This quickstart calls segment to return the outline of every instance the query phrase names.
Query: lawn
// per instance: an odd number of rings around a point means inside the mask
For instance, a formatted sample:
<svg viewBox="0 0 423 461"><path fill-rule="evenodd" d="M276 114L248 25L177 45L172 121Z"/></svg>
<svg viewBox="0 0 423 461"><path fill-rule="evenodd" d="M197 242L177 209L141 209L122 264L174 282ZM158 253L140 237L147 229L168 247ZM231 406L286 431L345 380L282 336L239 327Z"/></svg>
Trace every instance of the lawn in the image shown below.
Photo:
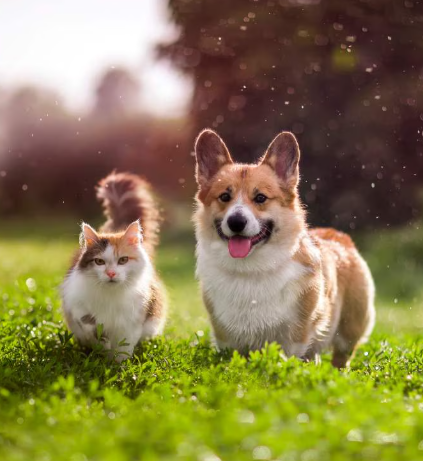
<svg viewBox="0 0 423 461"><path fill-rule="evenodd" d="M9 461L164 460L228 461L245 460L319 461L324 460L423 460L423 340L421 334L423 323L423 231L416 227L357 237L374 273L378 290L378 323L369 343L360 349L349 371L341 372L332 368L326 356L321 366L302 363L296 359L286 360L274 344L246 359L236 354L219 354L209 347L209 327L194 277L194 247L191 235L167 234L163 239L158 258L158 267L168 286L172 307L164 337L138 347L134 358L120 366L106 363L98 353L86 355L67 332L61 319L57 289L77 241L77 227L73 219L61 222L1 223L0 237L0 459Z"/></svg>

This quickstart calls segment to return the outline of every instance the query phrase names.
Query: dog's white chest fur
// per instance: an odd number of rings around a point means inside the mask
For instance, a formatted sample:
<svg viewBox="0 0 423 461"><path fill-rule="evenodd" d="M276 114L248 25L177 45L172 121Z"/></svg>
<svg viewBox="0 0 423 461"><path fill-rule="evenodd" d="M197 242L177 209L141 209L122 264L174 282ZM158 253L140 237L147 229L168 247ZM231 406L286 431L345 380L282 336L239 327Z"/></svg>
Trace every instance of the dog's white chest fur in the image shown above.
<svg viewBox="0 0 423 461"><path fill-rule="evenodd" d="M289 328L297 322L298 299L304 289L303 276L307 270L303 265L291 259L286 252L272 253L272 248L260 248L261 252L251 254L245 261L229 260L226 245L216 245L212 247L199 243L197 250L197 275L200 279L205 296L210 300L212 307L212 315L221 326L229 333L227 343L218 342L218 347L245 348L253 349L262 347L265 341L277 340L274 336L277 330L281 336L277 338L285 349L290 349ZM235 267L245 266L245 270L230 270Z"/></svg>

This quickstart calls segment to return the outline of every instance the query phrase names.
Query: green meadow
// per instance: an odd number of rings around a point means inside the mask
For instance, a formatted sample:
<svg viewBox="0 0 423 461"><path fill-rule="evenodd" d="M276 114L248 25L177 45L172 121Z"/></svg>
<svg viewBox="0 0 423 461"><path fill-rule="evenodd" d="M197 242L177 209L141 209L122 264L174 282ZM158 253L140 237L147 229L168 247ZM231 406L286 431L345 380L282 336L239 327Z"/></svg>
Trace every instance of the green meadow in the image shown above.
<svg viewBox="0 0 423 461"><path fill-rule="evenodd" d="M138 347L135 356L121 365L107 363L98 351L88 354L80 349L62 323L58 289L78 239L76 219L60 221L2 222L0 232L0 459L10 461L53 461L188 460L205 461L264 460L303 461L343 460L422 460L423 455L423 231L417 224L402 229L355 236L374 274L377 288L377 325L369 343L361 348L348 371L333 370L326 355L321 365L305 364L294 358L286 359L275 344L245 359L236 353L217 353L209 345L210 330L194 276L194 241L189 231L165 232L157 259L158 268L168 287L172 307L164 337Z"/></svg>

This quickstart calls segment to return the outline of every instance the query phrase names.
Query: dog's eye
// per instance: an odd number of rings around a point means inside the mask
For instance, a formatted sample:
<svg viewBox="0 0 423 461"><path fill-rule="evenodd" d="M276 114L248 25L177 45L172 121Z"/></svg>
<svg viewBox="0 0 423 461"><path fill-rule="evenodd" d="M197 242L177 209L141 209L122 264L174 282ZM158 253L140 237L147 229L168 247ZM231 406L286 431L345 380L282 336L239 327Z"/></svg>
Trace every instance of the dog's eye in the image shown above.
<svg viewBox="0 0 423 461"><path fill-rule="evenodd" d="M118 261L119 266L120 265L123 265L127 263L129 258L127 257L120 257Z"/></svg>
<svg viewBox="0 0 423 461"><path fill-rule="evenodd" d="M104 265L105 263L105 261L104 260L99 258L95 258L94 261L96 265Z"/></svg>
<svg viewBox="0 0 423 461"><path fill-rule="evenodd" d="M260 204L264 203L267 199L267 197L263 194L257 194L254 199L254 202Z"/></svg>
<svg viewBox="0 0 423 461"><path fill-rule="evenodd" d="M222 193L219 197L219 199L223 202L228 202L232 199L231 198L230 194L225 192L226 193Z"/></svg>

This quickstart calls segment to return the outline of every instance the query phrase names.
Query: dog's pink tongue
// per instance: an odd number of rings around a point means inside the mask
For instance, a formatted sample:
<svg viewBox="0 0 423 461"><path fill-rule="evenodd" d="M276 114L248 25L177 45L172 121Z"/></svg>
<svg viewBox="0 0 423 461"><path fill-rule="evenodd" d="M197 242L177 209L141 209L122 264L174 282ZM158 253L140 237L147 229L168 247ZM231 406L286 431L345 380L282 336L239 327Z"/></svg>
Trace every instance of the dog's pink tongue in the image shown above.
<svg viewBox="0 0 423 461"><path fill-rule="evenodd" d="M234 258L243 258L247 257L250 251L252 246L252 242L250 238L246 238L237 236L234 236L229 239L228 247L230 255Z"/></svg>

